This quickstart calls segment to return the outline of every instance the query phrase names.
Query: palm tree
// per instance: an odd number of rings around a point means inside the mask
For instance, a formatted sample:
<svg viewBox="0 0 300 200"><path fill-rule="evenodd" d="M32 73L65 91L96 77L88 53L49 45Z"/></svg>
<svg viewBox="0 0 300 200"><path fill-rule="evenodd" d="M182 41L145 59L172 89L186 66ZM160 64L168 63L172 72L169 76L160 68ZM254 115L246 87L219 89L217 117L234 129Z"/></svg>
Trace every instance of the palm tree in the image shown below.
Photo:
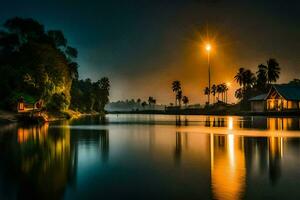
<svg viewBox="0 0 300 200"><path fill-rule="evenodd" d="M256 72L257 78L257 83L256 83L258 87L258 88L263 89L265 88L267 81L267 66L266 66L262 64L261 63L258 67L258 71Z"/></svg>
<svg viewBox="0 0 300 200"><path fill-rule="evenodd" d="M245 93L246 95L246 91L248 88L252 88L255 83L256 83L256 79L255 74L250 71L252 70L245 70L244 68L240 68L238 72L235 77L234 77L236 81L241 87L242 92L239 94L243 95L242 99L244 96Z"/></svg>
<svg viewBox="0 0 300 200"><path fill-rule="evenodd" d="M218 86L217 84L217 90L218 98L217 96L219 102L220 99L219 96L222 92L222 87L220 83Z"/></svg>
<svg viewBox="0 0 300 200"><path fill-rule="evenodd" d="M217 87L214 83L211 88L211 92L213 96L213 103L215 103L215 96L217 92Z"/></svg>
<svg viewBox="0 0 300 200"><path fill-rule="evenodd" d="M148 104L151 109L152 102L153 104L153 99L155 99L151 96L149 96L148 99Z"/></svg>
<svg viewBox="0 0 300 200"><path fill-rule="evenodd" d="M179 90L176 95L176 98L179 104L179 109L181 106L182 96L182 92L183 91Z"/></svg>
<svg viewBox="0 0 300 200"><path fill-rule="evenodd" d="M205 87L204 90L204 94L207 95L208 100L207 103L209 102L209 96L210 92L209 87Z"/></svg>
<svg viewBox="0 0 300 200"><path fill-rule="evenodd" d="M143 108L144 110L145 108L145 107L147 104L144 100L141 104L141 105Z"/></svg>
<svg viewBox="0 0 300 200"><path fill-rule="evenodd" d="M223 84L220 84L220 89L221 93L222 101L225 102L225 95L226 89L227 87L225 83L221 83Z"/></svg>
<svg viewBox="0 0 300 200"><path fill-rule="evenodd" d="M228 87L224 82L224 88L225 98L224 96L226 105L228 100L228 94L227 96L228 93L226 92L230 89Z"/></svg>
<svg viewBox="0 0 300 200"><path fill-rule="evenodd" d="M267 80L269 84L273 82L276 82L279 77L280 73L280 69L279 64L276 60L277 59L271 58L267 61Z"/></svg>
<svg viewBox="0 0 300 200"><path fill-rule="evenodd" d="M238 99L242 99L243 97L243 92L242 88L240 88L236 90L235 93L235 97Z"/></svg>
<svg viewBox="0 0 300 200"><path fill-rule="evenodd" d="M173 81L172 85L172 89L175 94L176 94L175 99L175 106L177 106L177 95L178 93L181 89L181 85L180 81L176 80L174 81Z"/></svg>
<svg viewBox="0 0 300 200"><path fill-rule="evenodd" d="M187 106L187 105L189 102L189 100L187 96L183 96L182 99L182 101L185 106L186 108Z"/></svg>
<svg viewBox="0 0 300 200"><path fill-rule="evenodd" d="M245 68L241 68L243 67L239 68L239 69L237 73L234 78L239 85L242 86L243 86L244 82L244 78Z"/></svg>
<svg viewBox="0 0 300 200"><path fill-rule="evenodd" d="M244 87L251 87L255 84L256 80L255 74L252 72L250 71L252 70L246 70L244 73Z"/></svg>

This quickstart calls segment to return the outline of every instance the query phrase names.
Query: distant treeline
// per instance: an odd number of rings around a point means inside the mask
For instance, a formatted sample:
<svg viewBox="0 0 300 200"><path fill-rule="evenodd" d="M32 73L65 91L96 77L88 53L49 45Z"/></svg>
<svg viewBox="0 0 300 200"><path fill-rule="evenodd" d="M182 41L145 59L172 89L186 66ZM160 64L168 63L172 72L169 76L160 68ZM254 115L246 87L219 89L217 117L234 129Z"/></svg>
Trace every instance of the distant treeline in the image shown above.
<svg viewBox="0 0 300 200"><path fill-rule="evenodd" d="M22 96L27 103L43 100L43 108L50 110L64 110L70 107L82 111L89 111L93 110L100 111L104 109L104 105L108 102L109 90L109 79L103 78L98 81L93 83L90 79L84 80L78 80L78 64L76 60L78 54L77 50L69 45L62 31L58 30L45 30L44 26L38 22L32 19L25 19L16 17L6 21L0 31L0 99L0 107L6 109L16 109L17 100Z"/></svg>
<svg viewBox="0 0 300 200"><path fill-rule="evenodd" d="M157 106L156 101L153 97L149 97L147 102L140 99L134 100L135 99L120 101L112 102L106 105L105 109L109 111L131 111L154 110L163 110L165 109L165 105L158 105Z"/></svg>

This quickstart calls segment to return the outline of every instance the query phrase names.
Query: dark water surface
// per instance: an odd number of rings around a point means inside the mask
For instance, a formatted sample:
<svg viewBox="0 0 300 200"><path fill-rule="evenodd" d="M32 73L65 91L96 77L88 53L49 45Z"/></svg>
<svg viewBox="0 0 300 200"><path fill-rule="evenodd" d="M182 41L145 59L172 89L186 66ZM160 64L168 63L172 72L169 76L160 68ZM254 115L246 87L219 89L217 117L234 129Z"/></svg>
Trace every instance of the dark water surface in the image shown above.
<svg viewBox="0 0 300 200"><path fill-rule="evenodd" d="M300 199L300 118L290 118L195 116L141 115L108 115L105 124L97 118L86 118L78 120L57 122L38 126L5 125L0 126L0 199L153 199Z"/></svg>

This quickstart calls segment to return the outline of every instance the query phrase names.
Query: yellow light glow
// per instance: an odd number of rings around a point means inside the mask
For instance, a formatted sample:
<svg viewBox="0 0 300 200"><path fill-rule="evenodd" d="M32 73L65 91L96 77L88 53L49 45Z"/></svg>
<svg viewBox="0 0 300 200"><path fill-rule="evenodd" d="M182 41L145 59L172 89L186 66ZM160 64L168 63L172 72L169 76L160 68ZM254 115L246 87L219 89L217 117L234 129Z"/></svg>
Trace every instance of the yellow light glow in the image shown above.
<svg viewBox="0 0 300 200"><path fill-rule="evenodd" d="M229 130L233 130L233 118L232 117L228 117L228 128Z"/></svg>
<svg viewBox="0 0 300 200"><path fill-rule="evenodd" d="M205 48L207 52L210 52L212 47L211 48L211 44L208 43L208 45L207 43Z"/></svg>
<svg viewBox="0 0 300 200"><path fill-rule="evenodd" d="M225 84L229 87L232 85L230 84L232 83L228 82Z"/></svg>

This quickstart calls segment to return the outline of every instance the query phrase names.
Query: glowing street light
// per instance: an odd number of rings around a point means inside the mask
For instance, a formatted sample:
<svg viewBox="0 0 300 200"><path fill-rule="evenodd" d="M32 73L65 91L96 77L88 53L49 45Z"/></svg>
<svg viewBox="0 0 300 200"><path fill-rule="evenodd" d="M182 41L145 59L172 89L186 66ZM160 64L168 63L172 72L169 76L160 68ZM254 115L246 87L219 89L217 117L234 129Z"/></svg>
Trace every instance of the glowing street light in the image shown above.
<svg viewBox="0 0 300 200"><path fill-rule="evenodd" d="M211 69L210 62L210 52L212 48L211 44L209 43L207 43L205 47L206 50L208 55L208 80L209 78L208 83L209 90L210 92L211 90L211 74L210 70L211 72L210 67ZM208 106L210 103L210 93L209 91L208 97Z"/></svg>
<svg viewBox="0 0 300 200"><path fill-rule="evenodd" d="M207 52L210 52L211 50L211 45L209 43L205 45L207 46L205 47Z"/></svg>

